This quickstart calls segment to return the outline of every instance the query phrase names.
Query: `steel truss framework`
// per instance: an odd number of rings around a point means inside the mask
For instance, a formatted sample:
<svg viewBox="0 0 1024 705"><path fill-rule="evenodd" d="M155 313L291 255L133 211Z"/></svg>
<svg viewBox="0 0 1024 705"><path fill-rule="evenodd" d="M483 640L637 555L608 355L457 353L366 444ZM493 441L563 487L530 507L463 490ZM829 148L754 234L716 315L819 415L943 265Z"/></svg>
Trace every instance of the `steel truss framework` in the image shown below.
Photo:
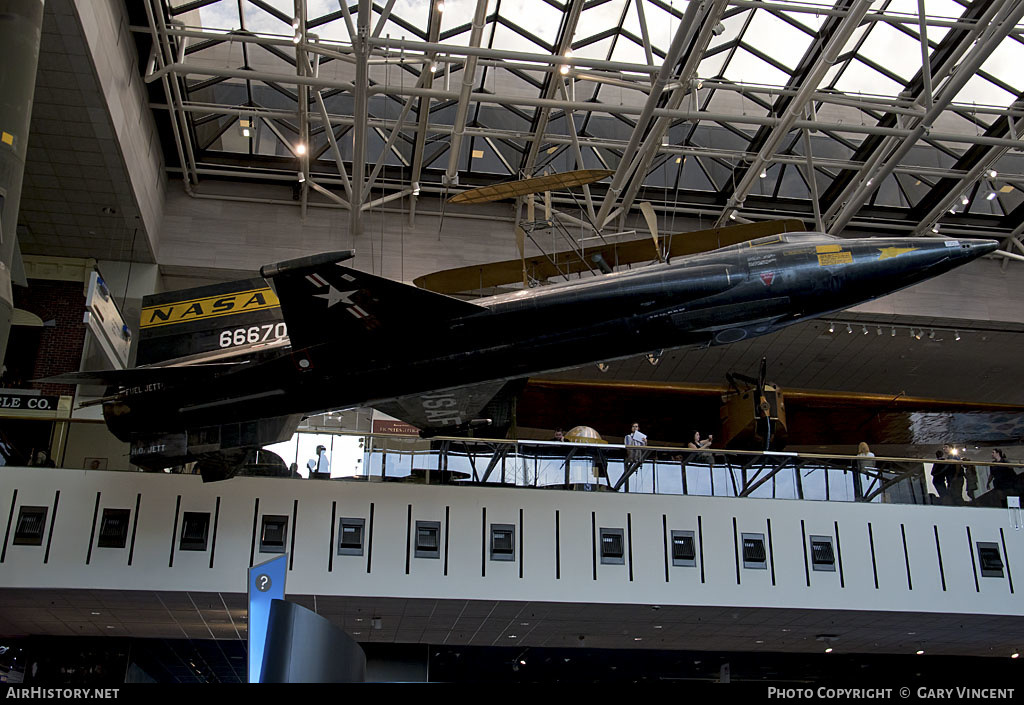
<svg viewBox="0 0 1024 705"><path fill-rule="evenodd" d="M573 220L599 231L613 229L644 200L665 220L677 213L707 215L719 224L793 215L837 235L848 230L1000 237L1003 258L1024 260L1024 81L1006 67L1024 65L1024 0L836 0L834 5L746 0L432 0L397 13L396 2L304 0L144 0L148 25L132 28L152 41L144 72L156 110L169 110L175 152L167 156L190 189L207 176L291 182L301 206L328 204L350 210L352 230L359 233L361 213L390 201L406 198L411 215L423 195L574 168L612 168L614 176L577 194L554 194Z"/></svg>

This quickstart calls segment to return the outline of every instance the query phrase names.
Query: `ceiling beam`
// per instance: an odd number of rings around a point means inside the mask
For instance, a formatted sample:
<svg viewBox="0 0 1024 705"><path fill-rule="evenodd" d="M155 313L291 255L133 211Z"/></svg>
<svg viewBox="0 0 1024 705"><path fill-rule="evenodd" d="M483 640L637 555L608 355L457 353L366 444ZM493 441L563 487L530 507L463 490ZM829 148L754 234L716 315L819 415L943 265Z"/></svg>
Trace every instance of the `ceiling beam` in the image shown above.
<svg viewBox="0 0 1024 705"><path fill-rule="evenodd" d="M998 45L1014 28L1024 15L1024 0L1015 0L1000 5L993 22L987 25L981 36L946 80L935 92L933 104L908 137L902 140L896 148L874 172L866 174L849 198L828 223L829 232L836 234L843 230L866 200L893 171L921 138L927 134L937 119Z"/></svg>
<svg viewBox="0 0 1024 705"><path fill-rule="evenodd" d="M602 229L631 171L629 156L635 153L642 139L655 116L654 111L659 105L670 80L678 76L680 56L689 45L699 25L698 16L703 16L710 7L708 3L694 0L688 3L683 19L675 33L666 55L665 60L652 84L651 90L640 113L621 160L612 179L611 186L598 211L595 226ZM677 86L673 89L687 91L688 87Z"/></svg>
<svg viewBox="0 0 1024 705"><path fill-rule="evenodd" d="M847 13L839 22L827 43L819 45L815 56L805 74L800 78L796 96L779 99L780 109L774 111L780 118L780 122L761 138L762 142L755 157L744 170L716 223L716 227L720 227L727 221L731 210L741 205L783 141L789 134L798 118L802 116L807 105L828 71L835 63L841 51L846 45L861 22L871 5L871 0L854 0Z"/></svg>
<svg viewBox="0 0 1024 705"><path fill-rule="evenodd" d="M473 88L478 57L470 54L466 59L463 69L463 80L459 95L449 152L449 160L445 175L446 183L457 183L458 164L469 107L469 98ZM480 46L486 21L486 15L488 0L478 0L473 17L469 47L476 48Z"/></svg>

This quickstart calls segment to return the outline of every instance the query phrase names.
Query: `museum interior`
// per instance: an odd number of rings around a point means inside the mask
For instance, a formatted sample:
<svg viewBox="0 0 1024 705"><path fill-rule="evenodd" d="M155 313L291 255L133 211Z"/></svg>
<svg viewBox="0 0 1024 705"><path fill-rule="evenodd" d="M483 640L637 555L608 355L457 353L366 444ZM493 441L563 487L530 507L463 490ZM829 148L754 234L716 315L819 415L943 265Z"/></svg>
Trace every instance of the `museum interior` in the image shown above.
<svg viewBox="0 0 1024 705"><path fill-rule="evenodd" d="M0 516L7 520L0 558L0 685L116 686L120 684L288 682L731 683L1013 687L1022 678L1024 543L1024 374L1024 0L20 0L0 4Z"/></svg>

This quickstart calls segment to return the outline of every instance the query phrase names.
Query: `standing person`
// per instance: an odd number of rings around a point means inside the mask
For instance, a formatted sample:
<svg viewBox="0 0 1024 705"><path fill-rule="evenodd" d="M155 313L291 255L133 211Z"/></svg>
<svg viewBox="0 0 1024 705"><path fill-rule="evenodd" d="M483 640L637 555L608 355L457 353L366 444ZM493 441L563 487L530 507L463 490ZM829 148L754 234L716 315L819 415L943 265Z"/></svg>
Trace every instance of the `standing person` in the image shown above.
<svg viewBox="0 0 1024 705"><path fill-rule="evenodd" d="M688 444L688 448L696 450L702 450L711 446L713 441L713 435L709 435L707 439L701 439L700 431L694 431L692 440ZM697 454L691 454L694 460L701 463L711 463L713 459L710 453L699 453Z"/></svg>
<svg viewBox="0 0 1024 705"><path fill-rule="evenodd" d="M947 457L943 450L935 450L936 461L933 465L931 472L933 483L940 499L944 501L950 496L950 485L954 471L954 465L945 461Z"/></svg>
<svg viewBox="0 0 1024 705"><path fill-rule="evenodd" d="M638 423L634 422L631 427L631 432L624 438L624 445L629 446L647 446L647 436L639 430L639 426Z"/></svg>
<svg viewBox="0 0 1024 705"><path fill-rule="evenodd" d="M631 430L624 440L624 445L627 446L626 459L628 464L636 463L640 457L640 451L628 447L643 446L647 446L647 436L639 430L639 424L635 422L631 425Z"/></svg>
<svg viewBox="0 0 1024 705"><path fill-rule="evenodd" d="M1013 491L1016 478L1016 474L1013 468L1004 466L990 466L989 479L989 484L992 489L1005 493ZM993 462L1005 464L1009 462L1004 451L998 448L992 450L991 455Z"/></svg>
<svg viewBox="0 0 1024 705"><path fill-rule="evenodd" d="M882 479L874 477L871 473L877 469L873 461L864 459L857 461L857 466L859 471L854 478L855 493L858 498L863 498L863 477L868 476L871 481L868 487L868 492L872 491L876 483ZM871 451L869 445L863 441L859 443L857 457L860 458L874 458L875 454Z"/></svg>
<svg viewBox="0 0 1024 705"><path fill-rule="evenodd" d="M713 435L709 434L708 438L702 440L699 431L694 431L693 438L688 444L688 447L692 449L704 449L710 447L713 441Z"/></svg>
<svg viewBox="0 0 1024 705"><path fill-rule="evenodd" d="M978 486L978 480L977 467L974 465L963 464L959 467L966 486L966 495L967 501L973 501L977 494ZM965 456L960 459L966 461L971 460Z"/></svg>

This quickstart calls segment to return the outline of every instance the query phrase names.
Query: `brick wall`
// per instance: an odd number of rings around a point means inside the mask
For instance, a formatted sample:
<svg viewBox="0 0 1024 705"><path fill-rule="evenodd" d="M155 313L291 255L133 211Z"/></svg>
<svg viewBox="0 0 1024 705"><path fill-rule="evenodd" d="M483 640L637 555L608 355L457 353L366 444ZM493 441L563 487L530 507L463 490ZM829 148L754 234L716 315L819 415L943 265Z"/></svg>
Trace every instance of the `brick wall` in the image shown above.
<svg viewBox="0 0 1024 705"><path fill-rule="evenodd" d="M38 352L34 363L30 380L79 370L87 328L83 321L85 306L85 289L82 282L73 282L30 279L28 287L14 287L14 305L38 316L44 321L55 320L56 326L41 328ZM73 395L75 391L74 385L63 385L32 383L25 386L42 390L46 395Z"/></svg>

